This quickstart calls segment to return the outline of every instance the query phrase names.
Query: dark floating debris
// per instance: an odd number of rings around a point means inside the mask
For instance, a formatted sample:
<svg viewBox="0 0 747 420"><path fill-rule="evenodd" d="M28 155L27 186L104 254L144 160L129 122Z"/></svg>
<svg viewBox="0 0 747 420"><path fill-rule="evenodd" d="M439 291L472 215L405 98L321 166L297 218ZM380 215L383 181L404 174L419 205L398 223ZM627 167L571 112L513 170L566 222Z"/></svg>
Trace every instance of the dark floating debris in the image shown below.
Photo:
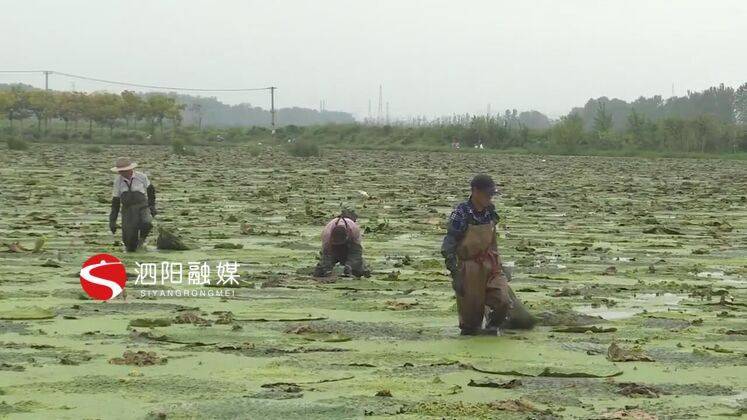
<svg viewBox="0 0 747 420"><path fill-rule="evenodd" d="M650 234L661 234L678 235L682 235L684 234L680 231L676 229L667 227L659 226L656 226L643 230L643 233Z"/></svg>
<svg viewBox="0 0 747 420"><path fill-rule="evenodd" d="M147 318L138 318L130 321L129 326L132 327L146 327L150 328L157 327L167 327L172 324L172 320L167 318L155 318L151 319Z"/></svg>
<svg viewBox="0 0 747 420"><path fill-rule="evenodd" d="M167 228L159 227L159 235L157 239L157 248L161 250L188 250L192 248L186 243L182 237L173 231Z"/></svg>
<svg viewBox="0 0 747 420"><path fill-rule="evenodd" d="M122 357L109 359L109 364L124 365L149 366L167 363L167 357L160 357L154 352L139 351L135 352L131 351L125 351Z"/></svg>
<svg viewBox="0 0 747 420"><path fill-rule="evenodd" d="M486 387L491 388L512 389L523 385L522 381L518 379L514 379L506 382L498 382L490 380L491 379L477 380L471 379L467 385L473 387Z"/></svg>
<svg viewBox="0 0 747 420"><path fill-rule="evenodd" d="M641 384L634 383L630 382L625 382L623 383L618 383L617 385L619 389L618 393L625 396L634 398L638 397L649 398L658 398L662 392L657 388Z"/></svg>
<svg viewBox="0 0 747 420"><path fill-rule="evenodd" d="M618 371L608 374L597 374L586 372L560 372L547 367L537 374L522 372L513 370L503 371L494 371L478 368L469 364L459 364L463 368L468 369L483 373L509 376L530 377L546 377L569 378L608 378L618 376L623 374L623 371Z"/></svg>
<svg viewBox="0 0 747 420"><path fill-rule="evenodd" d="M180 313L174 318L173 323L178 324L186 324L203 325L207 326L213 324L210 320L200 317L197 312L191 311L186 311Z"/></svg>
<svg viewBox="0 0 747 420"><path fill-rule="evenodd" d="M228 242L221 242L223 243L219 243L214 246L215 249L243 249L243 244L236 244Z"/></svg>
<svg viewBox="0 0 747 420"><path fill-rule="evenodd" d="M568 327L563 327L555 328L551 330L552 332L575 333L585 333L589 332L594 333L606 333L613 332L617 331L617 328L613 327L584 326L570 326Z"/></svg>
<svg viewBox="0 0 747 420"><path fill-rule="evenodd" d="M614 342L612 342L609 347L607 353L607 359L614 362L642 361L643 362L653 362L654 360L643 352L641 348L637 346L630 349L625 349L619 346Z"/></svg>

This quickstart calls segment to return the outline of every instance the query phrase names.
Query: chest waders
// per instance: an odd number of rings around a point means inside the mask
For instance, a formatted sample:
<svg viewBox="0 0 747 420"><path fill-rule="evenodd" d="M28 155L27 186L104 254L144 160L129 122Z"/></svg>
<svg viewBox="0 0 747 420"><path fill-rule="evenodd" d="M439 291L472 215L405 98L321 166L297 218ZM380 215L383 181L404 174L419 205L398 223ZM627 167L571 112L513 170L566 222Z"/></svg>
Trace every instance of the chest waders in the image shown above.
<svg viewBox="0 0 747 420"><path fill-rule="evenodd" d="M122 240L128 252L134 252L150 232L152 228L152 217L149 210L147 196L140 191L132 191L131 183L127 183L128 187L128 191L123 192L120 197L122 208Z"/></svg>
<svg viewBox="0 0 747 420"><path fill-rule="evenodd" d="M487 331L497 331L498 327L507 319L512 306L512 301L507 280L502 271L500 258L493 247L496 235L494 222L479 225L469 224L465 234L457 247L457 255L464 292L462 296L457 295L457 305L459 316L459 325L463 335L480 334L484 318L487 318L486 327ZM486 306L488 309L486 317Z"/></svg>

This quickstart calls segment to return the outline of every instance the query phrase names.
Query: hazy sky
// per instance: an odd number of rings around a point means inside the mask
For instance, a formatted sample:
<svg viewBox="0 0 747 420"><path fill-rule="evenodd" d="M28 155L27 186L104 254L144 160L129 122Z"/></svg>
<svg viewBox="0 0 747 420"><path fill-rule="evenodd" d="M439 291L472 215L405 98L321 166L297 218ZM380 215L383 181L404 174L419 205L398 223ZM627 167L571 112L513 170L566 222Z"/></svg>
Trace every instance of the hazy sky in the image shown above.
<svg viewBox="0 0 747 420"><path fill-rule="evenodd" d="M367 116L369 99L376 114L380 83L392 117L448 115L454 113L485 113L489 103L494 113L508 108L535 109L557 117L592 97L607 96L630 100L640 95L671 95L673 83L676 95L722 83L733 86L747 81L747 0L578 0L512 1L316 0L312 1L152 0L68 0L62 1L0 0L0 70L48 69L113 80L173 86L220 88L278 86L277 106L318 107L320 99L326 99L327 109L351 111L358 117ZM247 102L267 108L269 95L261 93L214 95L229 103ZM0 74L0 83L18 80L42 86L44 77ZM74 80L52 75L51 89L70 89ZM118 87L75 81L75 88L122 90Z"/></svg>

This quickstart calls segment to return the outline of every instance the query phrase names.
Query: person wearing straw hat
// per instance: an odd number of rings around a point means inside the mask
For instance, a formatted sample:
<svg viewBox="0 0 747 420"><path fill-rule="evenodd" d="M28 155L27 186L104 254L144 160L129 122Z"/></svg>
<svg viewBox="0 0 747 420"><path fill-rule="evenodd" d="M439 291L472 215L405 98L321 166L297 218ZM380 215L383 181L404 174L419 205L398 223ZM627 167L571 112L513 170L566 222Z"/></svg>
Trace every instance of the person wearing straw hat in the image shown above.
<svg viewBox="0 0 747 420"><path fill-rule="evenodd" d="M145 174L133 169L137 167L137 163L126 157L116 158L115 166L110 169L118 174L113 181L113 190L109 220L109 227L112 234L116 233L118 216L121 208L122 218L122 240L128 252L132 252L142 245L152 229L153 218L156 214L156 196L155 189Z"/></svg>
<svg viewBox="0 0 747 420"><path fill-rule="evenodd" d="M321 258L314 271L314 277L328 277L337 263L344 264L344 276L370 277L370 272L366 267L363 259L362 238L361 230L357 223L357 216L353 210L345 210L337 217L331 220L325 227L322 233L322 245Z"/></svg>

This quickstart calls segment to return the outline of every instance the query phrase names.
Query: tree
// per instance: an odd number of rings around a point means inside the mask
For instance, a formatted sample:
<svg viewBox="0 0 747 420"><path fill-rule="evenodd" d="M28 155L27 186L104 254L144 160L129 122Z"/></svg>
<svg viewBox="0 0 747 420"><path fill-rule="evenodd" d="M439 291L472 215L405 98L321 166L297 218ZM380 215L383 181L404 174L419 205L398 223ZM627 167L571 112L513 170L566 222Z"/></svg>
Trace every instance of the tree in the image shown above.
<svg viewBox="0 0 747 420"><path fill-rule="evenodd" d="M669 150L675 151L676 150L687 152L694 150L694 137L685 120L680 118L670 118L672 117L663 119L659 124L657 131L659 134L659 141L662 146Z"/></svg>
<svg viewBox="0 0 747 420"><path fill-rule="evenodd" d="M162 95L152 95L147 98L146 114L151 121L159 124L161 133L163 136L163 121L169 114L175 103L175 99Z"/></svg>
<svg viewBox="0 0 747 420"><path fill-rule="evenodd" d="M519 122L530 129L545 129L549 128L552 124L549 118L545 115L537 111L529 111L521 112L518 117Z"/></svg>
<svg viewBox="0 0 747 420"><path fill-rule="evenodd" d="M561 117L561 121L552 128L551 137L554 143L563 151L569 153L575 152L580 144L582 143L584 136L583 120L580 115L574 113L564 117Z"/></svg>
<svg viewBox="0 0 747 420"><path fill-rule="evenodd" d="M0 116L4 116L4 117L8 118L12 125L12 119L10 119L10 114L15 100L11 91L0 91Z"/></svg>
<svg viewBox="0 0 747 420"><path fill-rule="evenodd" d="M143 105L143 101L135 92L126 90L121 93L122 105L122 117L125 121L128 128L129 128L130 122L138 119L141 114L141 109Z"/></svg>
<svg viewBox="0 0 747 420"><path fill-rule="evenodd" d="M202 104L196 102L191 104L186 108L192 113L193 113L197 122L198 129L201 130L202 128L202 121L203 117Z"/></svg>
<svg viewBox="0 0 747 420"><path fill-rule="evenodd" d="M44 90L33 90L26 93L28 110L37 118L37 131L41 133L41 125L42 121L45 121L45 131L46 129L46 123L49 117L55 113L55 97L52 92Z"/></svg>
<svg viewBox="0 0 747 420"><path fill-rule="evenodd" d="M735 97L734 106L734 110L736 122L743 125L747 125L747 83L745 83L740 86L736 92Z"/></svg>
<svg viewBox="0 0 747 420"><path fill-rule="evenodd" d="M114 127L118 119L122 117L122 100L120 96L112 93L95 93L90 96L90 107L91 117L94 121L103 126L107 126L110 130L110 136L112 136Z"/></svg>
<svg viewBox="0 0 747 420"><path fill-rule="evenodd" d="M650 98L640 97L631 103L632 108L640 115L645 118L654 121L660 120L664 115L664 101L661 95L656 95Z"/></svg>
<svg viewBox="0 0 747 420"><path fill-rule="evenodd" d="M88 100L88 98L84 93L78 92L62 92L58 98L58 102L56 116L65 122L65 132L68 132L69 123L72 122L77 125L77 121L84 117Z"/></svg>
<svg viewBox="0 0 747 420"><path fill-rule="evenodd" d="M21 123L25 119L32 115L28 107L28 101L26 93L20 86L16 85L11 87L11 89L5 92L5 99L3 100L4 104L0 110L0 112L4 113L9 121L11 129L13 128L13 121L17 120Z"/></svg>
<svg viewBox="0 0 747 420"><path fill-rule="evenodd" d="M655 131L655 125L643 114L636 111L633 107L627 120L627 137L632 146L643 149L652 149L656 147L653 140L653 135Z"/></svg>
<svg viewBox="0 0 747 420"><path fill-rule="evenodd" d="M606 133L612 130L613 124L612 115L607 111L605 102L599 102L595 117L594 118L594 131L598 134Z"/></svg>
<svg viewBox="0 0 747 420"><path fill-rule="evenodd" d="M178 104L174 101L172 106L167 112L165 117L171 121L174 128L178 127L181 123L182 119L182 112L186 106L183 104Z"/></svg>
<svg viewBox="0 0 747 420"><path fill-rule="evenodd" d="M710 151L719 148L719 144L721 133L719 127L718 122L714 116L707 114L701 115L691 122L692 128L694 132L696 141L699 143L699 148L701 153L705 153L707 148Z"/></svg>

